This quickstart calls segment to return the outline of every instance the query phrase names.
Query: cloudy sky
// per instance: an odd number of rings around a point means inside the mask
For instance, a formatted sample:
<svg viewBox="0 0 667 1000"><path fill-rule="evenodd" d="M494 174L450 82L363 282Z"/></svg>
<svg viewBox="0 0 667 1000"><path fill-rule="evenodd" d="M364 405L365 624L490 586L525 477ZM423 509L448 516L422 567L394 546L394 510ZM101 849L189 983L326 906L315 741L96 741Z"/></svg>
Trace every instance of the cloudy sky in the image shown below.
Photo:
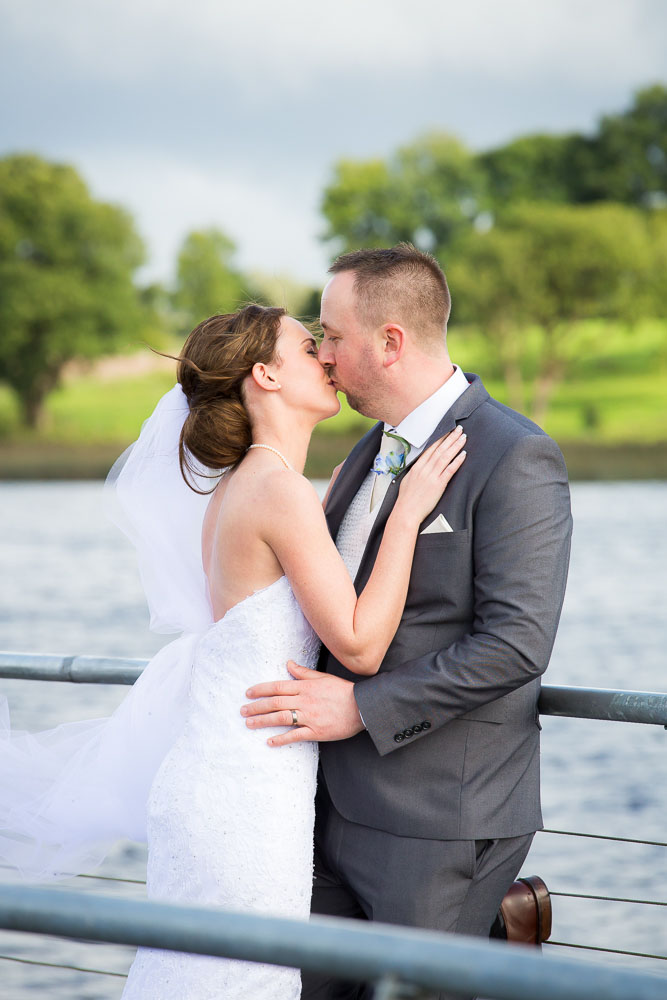
<svg viewBox="0 0 667 1000"><path fill-rule="evenodd" d="M321 281L328 255L317 238L324 226L317 206L336 159L384 155L432 127L453 132L474 149L488 148L530 131L591 130L600 114L626 109L636 88L667 79L667 4L661 0L341 0L240 0L0 0L0 154L30 150L52 159L74 163L98 197L124 204L132 212L150 253L145 276L169 280L180 239L192 228L216 224L236 240L239 265L273 274L287 273L316 284Z"/></svg>

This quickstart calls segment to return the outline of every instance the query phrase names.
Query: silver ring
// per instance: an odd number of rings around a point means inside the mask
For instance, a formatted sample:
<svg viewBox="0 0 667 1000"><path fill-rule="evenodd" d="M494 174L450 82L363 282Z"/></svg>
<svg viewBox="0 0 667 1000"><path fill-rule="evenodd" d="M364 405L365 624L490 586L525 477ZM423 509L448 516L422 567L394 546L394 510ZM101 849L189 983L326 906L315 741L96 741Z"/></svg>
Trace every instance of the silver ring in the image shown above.
<svg viewBox="0 0 667 1000"><path fill-rule="evenodd" d="M292 719L291 725L294 726L298 726L299 724L298 722L296 710L293 709L289 711L291 711Z"/></svg>

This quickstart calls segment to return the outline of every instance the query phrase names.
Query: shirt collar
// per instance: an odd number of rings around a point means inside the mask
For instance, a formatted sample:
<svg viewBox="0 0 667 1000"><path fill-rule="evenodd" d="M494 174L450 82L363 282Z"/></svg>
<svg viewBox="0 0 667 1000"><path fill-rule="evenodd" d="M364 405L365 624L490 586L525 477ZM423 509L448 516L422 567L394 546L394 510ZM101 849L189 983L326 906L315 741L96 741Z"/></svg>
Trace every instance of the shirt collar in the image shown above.
<svg viewBox="0 0 667 1000"><path fill-rule="evenodd" d="M412 411L394 428L385 423L384 430L391 431L406 440L413 449L420 449L431 435L446 412L468 387L469 385L464 373L458 366L454 365L454 371L444 384Z"/></svg>

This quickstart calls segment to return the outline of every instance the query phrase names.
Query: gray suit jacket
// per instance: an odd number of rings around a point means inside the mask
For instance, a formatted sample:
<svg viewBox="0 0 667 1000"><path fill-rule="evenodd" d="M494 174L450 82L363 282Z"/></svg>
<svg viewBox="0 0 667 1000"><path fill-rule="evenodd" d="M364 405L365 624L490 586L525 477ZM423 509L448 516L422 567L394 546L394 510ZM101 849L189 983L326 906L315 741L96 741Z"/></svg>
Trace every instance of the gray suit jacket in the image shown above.
<svg viewBox="0 0 667 1000"><path fill-rule="evenodd" d="M356 682L355 696L368 730L346 741L320 744L321 762L329 793L338 811L351 821L399 835L433 839L488 839L517 836L542 826L539 791L539 720L537 710L541 675L548 665L563 601L569 557L571 518L566 467L557 445L535 424L489 397L477 375L467 375L470 386L443 417L430 441L434 441L461 423L467 434L467 458L421 529L442 513L454 531L419 535L403 618L377 675L360 680L323 649L319 668ZM326 515L334 539L344 515L379 450L382 425L378 424L357 444L343 466L327 502ZM396 499L400 477L382 502L354 583L360 593L372 570L386 521Z"/></svg>

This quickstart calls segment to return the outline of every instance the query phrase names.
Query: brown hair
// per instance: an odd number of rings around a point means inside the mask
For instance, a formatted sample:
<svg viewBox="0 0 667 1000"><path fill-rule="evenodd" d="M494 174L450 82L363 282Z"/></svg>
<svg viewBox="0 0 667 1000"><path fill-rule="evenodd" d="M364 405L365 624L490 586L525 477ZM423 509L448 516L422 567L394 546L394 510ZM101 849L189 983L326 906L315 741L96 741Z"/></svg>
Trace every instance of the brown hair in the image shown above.
<svg viewBox="0 0 667 1000"><path fill-rule="evenodd" d="M242 389L244 381L256 363L268 364L278 360L276 350L281 318L286 315L286 309L249 304L236 313L213 316L199 324L189 335L178 359L177 378L191 407L182 429L179 444L179 461L182 474L187 484L197 492L205 492L193 485L193 474L201 474L201 469L191 460L213 471L237 465L244 456L252 440L250 419L244 403Z"/></svg>
<svg viewBox="0 0 667 1000"><path fill-rule="evenodd" d="M340 255L328 270L334 275L344 271L352 271L355 275L354 285L360 319L369 326L376 326L391 319L402 322L413 329L428 342L444 338L451 307L451 299L445 275L434 256L418 250L410 243L402 242L389 249L363 249Z"/></svg>

